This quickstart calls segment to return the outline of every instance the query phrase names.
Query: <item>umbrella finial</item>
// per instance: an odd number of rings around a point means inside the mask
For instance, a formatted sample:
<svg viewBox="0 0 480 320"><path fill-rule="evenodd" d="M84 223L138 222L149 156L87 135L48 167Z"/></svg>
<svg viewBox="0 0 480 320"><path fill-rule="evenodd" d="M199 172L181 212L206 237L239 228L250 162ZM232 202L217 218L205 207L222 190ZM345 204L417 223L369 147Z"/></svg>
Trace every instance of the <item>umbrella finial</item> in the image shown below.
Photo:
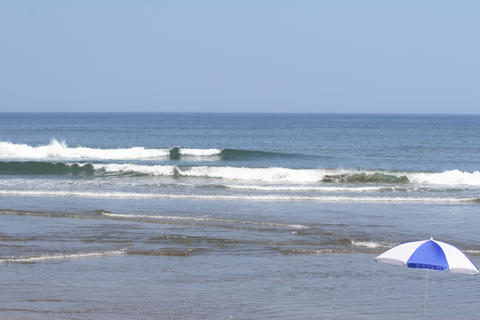
<svg viewBox="0 0 480 320"><path fill-rule="evenodd" d="M433 240L433 237L431 235L430 240Z"/></svg>

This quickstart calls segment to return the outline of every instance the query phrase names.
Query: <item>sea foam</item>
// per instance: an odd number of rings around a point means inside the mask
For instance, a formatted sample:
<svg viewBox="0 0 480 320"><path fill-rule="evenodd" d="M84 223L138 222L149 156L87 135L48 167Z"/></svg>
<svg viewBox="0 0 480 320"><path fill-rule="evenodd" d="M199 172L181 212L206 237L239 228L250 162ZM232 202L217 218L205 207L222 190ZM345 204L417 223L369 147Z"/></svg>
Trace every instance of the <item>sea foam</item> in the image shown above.
<svg viewBox="0 0 480 320"><path fill-rule="evenodd" d="M38 262L52 260L66 260L86 258L106 256L123 255L128 251L125 249L121 249L119 250L102 251L92 252L85 252L66 254L52 254L33 256L8 257L0 258L0 263L21 263Z"/></svg>
<svg viewBox="0 0 480 320"><path fill-rule="evenodd" d="M118 172L129 172L149 175L195 177L213 178L244 181L255 181L271 183L317 183L325 181L325 176L353 177L349 180L336 182L357 183L411 183L423 185L468 186L480 186L480 171L466 172L455 170L436 173L428 172L399 172L366 170L344 169L294 169L277 167L263 168L220 166L198 166L190 167L155 165L115 164L92 164L95 169L113 173ZM233 185L232 188L265 190L269 188L273 191L276 187L249 186ZM401 182L391 177L401 178L406 176L406 182ZM357 191L375 191L365 189Z"/></svg>
<svg viewBox="0 0 480 320"><path fill-rule="evenodd" d="M48 145L33 146L25 144L17 144L6 141L0 141L0 159L7 159L42 160L72 160L76 159L93 160L148 160L157 159L164 160L169 158L173 149L181 155L193 157L200 157L216 155L220 154L223 150L217 149L168 148L152 149L141 147L121 148L109 149L82 147L70 147L63 141L59 141L52 139Z"/></svg>
<svg viewBox="0 0 480 320"><path fill-rule="evenodd" d="M476 203L480 202L480 198L464 198L442 197L435 198L431 197L376 197L354 196L349 197L345 196L308 196L286 195L216 195L194 194L173 194L151 193L119 192L98 192L76 191L29 190L0 190L0 195L37 196L48 196L55 197L60 196L75 197L98 198L141 199L153 199L157 198L170 199L189 199L212 200L238 200L261 201L308 201L331 202L412 202L437 203L463 203L467 202Z"/></svg>
<svg viewBox="0 0 480 320"><path fill-rule="evenodd" d="M213 178L235 180L240 180L274 182L313 183L321 181L324 175L330 171L323 169L300 169L278 168L257 168L221 166L205 166L185 167L165 165L152 165L120 164L93 164L94 170L102 170L106 172L113 173L117 172L122 173L136 173L148 175L167 176L196 177Z"/></svg>
<svg viewBox="0 0 480 320"><path fill-rule="evenodd" d="M146 219L169 220L182 220L202 222L226 223L237 224L256 225L260 226L275 227L281 227L297 229L309 229L309 227L304 225L294 224L287 224L271 222L250 221L246 220L226 219L222 218L202 217L169 216L149 215L129 214L125 214L113 213L102 211L101 214L107 217L128 219L141 218Z"/></svg>
<svg viewBox="0 0 480 320"><path fill-rule="evenodd" d="M446 171L437 173L409 173L408 176L411 182L421 184L428 184L451 185L463 185L480 186L480 171L468 172L463 172L459 170L450 170Z"/></svg>
<svg viewBox="0 0 480 320"><path fill-rule="evenodd" d="M23 144L16 144L4 141L0 142L0 158L7 159L21 159L50 160L73 159L126 160L141 159L164 158L169 156L169 149L146 149L143 147L121 148L115 149L105 149L82 147L69 147L64 141L60 142L53 138L48 145L34 146Z"/></svg>

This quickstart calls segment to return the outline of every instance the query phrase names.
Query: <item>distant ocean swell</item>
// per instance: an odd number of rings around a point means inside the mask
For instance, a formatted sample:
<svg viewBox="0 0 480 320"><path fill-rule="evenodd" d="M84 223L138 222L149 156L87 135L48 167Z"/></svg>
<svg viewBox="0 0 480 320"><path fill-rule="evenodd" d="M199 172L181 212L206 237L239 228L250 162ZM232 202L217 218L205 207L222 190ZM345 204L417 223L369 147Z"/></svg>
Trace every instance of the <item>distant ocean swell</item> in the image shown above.
<svg viewBox="0 0 480 320"><path fill-rule="evenodd" d="M296 169L276 167L264 168L258 168L223 166L192 166L154 165L102 163L75 163L23 161L0 162L0 175L28 175L91 176L150 176L206 178L245 181L254 181L268 183L294 183L299 184L326 183L367 183L400 184L412 183L426 185L467 186L480 186L480 171L464 172L457 170L452 170L441 172L401 172L347 169ZM237 186L237 188L262 190L262 187Z"/></svg>
<svg viewBox="0 0 480 320"><path fill-rule="evenodd" d="M53 138L48 145L33 146L25 144L17 144L6 141L0 141L0 159L5 159L47 161L76 160L175 160L200 158L203 160L246 160L263 158L296 157L294 154L247 150L208 148L204 149L194 148L182 148L178 147L168 148L158 148L152 149L141 147L107 149L83 147L69 147L64 141L60 142Z"/></svg>

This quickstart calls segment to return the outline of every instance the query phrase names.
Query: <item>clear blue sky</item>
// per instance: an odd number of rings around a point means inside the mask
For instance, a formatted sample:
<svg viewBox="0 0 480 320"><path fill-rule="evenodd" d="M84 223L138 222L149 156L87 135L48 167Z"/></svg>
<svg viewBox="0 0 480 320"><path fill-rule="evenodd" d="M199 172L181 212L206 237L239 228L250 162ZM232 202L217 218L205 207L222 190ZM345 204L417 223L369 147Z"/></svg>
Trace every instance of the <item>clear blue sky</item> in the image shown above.
<svg viewBox="0 0 480 320"><path fill-rule="evenodd" d="M126 111L183 112L371 112L394 113L480 113L480 1L341 1L258 1L208 1L151 1L133 0L129 1L1 0L0 5L0 111Z"/></svg>

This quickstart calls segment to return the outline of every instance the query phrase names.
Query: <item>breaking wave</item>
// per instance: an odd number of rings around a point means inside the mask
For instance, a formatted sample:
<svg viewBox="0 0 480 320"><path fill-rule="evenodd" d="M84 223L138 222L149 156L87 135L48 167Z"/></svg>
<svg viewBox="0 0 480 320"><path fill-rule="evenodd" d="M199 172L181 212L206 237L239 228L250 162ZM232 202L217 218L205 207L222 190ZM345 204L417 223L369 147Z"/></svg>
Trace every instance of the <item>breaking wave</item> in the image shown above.
<svg viewBox="0 0 480 320"><path fill-rule="evenodd" d="M245 167L215 166L203 166L185 167L179 166L157 165L150 166L130 164L92 164L95 170L103 171L109 173L124 173L122 174L132 173L156 176L190 177L211 178L233 180L259 181L272 182L315 183L321 181L323 177L328 171L324 169L300 169L278 168L251 168Z"/></svg>
<svg viewBox="0 0 480 320"><path fill-rule="evenodd" d="M202 158L204 160L246 160L262 158L291 157L298 156L293 154L247 150L208 148L204 149L196 148L182 148L178 147L151 149L143 147L119 148L112 149L92 148L79 146L75 147L68 146L65 141L60 141L53 139L46 145L33 146L25 144L18 144L6 141L0 141L0 159L9 160L25 160L48 161L75 160L173 160Z"/></svg>
<svg viewBox="0 0 480 320"><path fill-rule="evenodd" d="M344 169L296 169L276 167L262 168L222 166L187 166L165 165L146 165L125 163L121 164L113 163L77 163L21 161L12 161L8 162L0 162L0 174L7 175L48 175L111 176L133 175L142 176L160 176L176 178L180 177L195 178L206 178L267 183L316 184L307 186L295 186L229 185L225 187L233 189L244 189L270 191L328 191L337 187L328 187L324 184L334 183L339 184L347 183L352 184L397 184L404 185L410 183L418 185L464 186L480 186L480 171L468 172L453 170L435 173L431 172L402 172ZM372 187L359 188L353 191L363 192L368 191L393 191L385 187ZM402 187L396 186L394 191L399 191ZM324 186L318 186L320 182Z"/></svg>
<svg viewBox="0 0 480 320"><path fill-rule="evenodd" d="M410 181L419 184L427 184L450 185L463 185L480 186L480 171L468 172L463 172L459 170L451 170L437 173L423 173L421 172L415 173L408 174Z"/></svg>
<svg viewBox="0 0 480 320"><path fill-rule="evenodd" d="M169 156L169 149L147 149L141 147L110 149L103 149L83 147L70 147L64 142L60 142L53 138L48 145L32 146L25 144L17 144L4 141L0 142L0 158L5 159L47 160L78 159L114 160L127 160L146 159L165 158Z"/></svg>

